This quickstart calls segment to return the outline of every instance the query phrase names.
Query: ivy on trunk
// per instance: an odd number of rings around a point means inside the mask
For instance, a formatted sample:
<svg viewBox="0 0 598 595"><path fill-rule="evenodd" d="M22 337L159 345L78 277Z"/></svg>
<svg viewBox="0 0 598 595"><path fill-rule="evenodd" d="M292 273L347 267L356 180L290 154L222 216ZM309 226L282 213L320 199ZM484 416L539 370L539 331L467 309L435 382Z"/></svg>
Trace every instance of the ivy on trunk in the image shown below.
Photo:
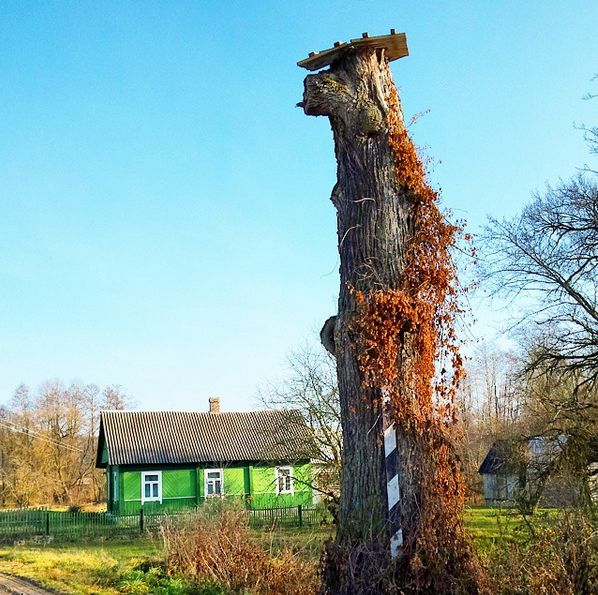
<svg viewBox="0 0 598 595"><path fill-rule="evenodd" d="M306 77L302 107L307 115L328 116L333 131L337 164L337 181L331 197L337 212L338 246L340 257L340 290L337 316L327 320L321 335L325 347L336 355L343 434L343 466L340 507L336 542L328 546L324 561L324 591L331 594L430 593L479 593L479 574L462 531L461 512L463 492L455 448L453 395L462 371L452 327L457 306L456 274L449 252L459 228L446 222L437 207L437 194L426 183L425 170L406 131L400 104L383 48L347 47L327 70ZM383 421L387 415L397 427L397 467L401 497L400 522L405 542L396 561L390 557Z"/></svg>

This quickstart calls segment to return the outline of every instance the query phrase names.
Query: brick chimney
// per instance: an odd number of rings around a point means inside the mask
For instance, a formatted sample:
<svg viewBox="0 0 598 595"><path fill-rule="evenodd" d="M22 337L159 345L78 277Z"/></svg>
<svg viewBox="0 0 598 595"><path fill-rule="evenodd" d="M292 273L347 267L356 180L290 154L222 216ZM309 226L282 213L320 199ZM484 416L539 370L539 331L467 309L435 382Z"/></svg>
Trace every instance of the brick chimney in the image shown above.
<svg viewBox="0 0 598 595"><path fill-rule="evenodd" d="M219 414L220 412L220 398L216 397L210 397L209 400L209 413L212 414Z"/></svg>

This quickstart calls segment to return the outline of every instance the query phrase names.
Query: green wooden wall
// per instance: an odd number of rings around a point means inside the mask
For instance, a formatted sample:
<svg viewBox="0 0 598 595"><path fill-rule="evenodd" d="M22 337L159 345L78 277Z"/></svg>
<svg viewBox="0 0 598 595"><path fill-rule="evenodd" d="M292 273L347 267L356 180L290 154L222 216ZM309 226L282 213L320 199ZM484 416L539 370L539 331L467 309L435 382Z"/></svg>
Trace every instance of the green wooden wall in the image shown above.
<svg viewBox="0 0 598 595"><path fill-rule="evenodd" d="M197 466L171 465L159 468L153 467L124 467L108 466L106 470L108 502L108 510L117 514L137 513L141 507L149 509L178 509L188 506L194 506L204 501L204 469L211 469L215 466ZM275 465L261 465L231 464L222 467L224 495L230 498L239 498L254 508L287 507L312 504L311 475L311 463L293 464L294 493L276 495ZM162 502L146 502L142 504L142 474L144 472L161 471ZM117 471L116 494L113 483L113 471Z"/></svg>
<svg viewBox="0 0 598 595"><path fill-rule="evenodd" d="M296 506L300 504L312 504L311 475L311 466L309 463L293 465L294 491L293 495L292 493L276 495L275 474L275 466L266 466L262 465L253 467L252 480L252 490L251 495L254 508L287 507Z"/></svg>

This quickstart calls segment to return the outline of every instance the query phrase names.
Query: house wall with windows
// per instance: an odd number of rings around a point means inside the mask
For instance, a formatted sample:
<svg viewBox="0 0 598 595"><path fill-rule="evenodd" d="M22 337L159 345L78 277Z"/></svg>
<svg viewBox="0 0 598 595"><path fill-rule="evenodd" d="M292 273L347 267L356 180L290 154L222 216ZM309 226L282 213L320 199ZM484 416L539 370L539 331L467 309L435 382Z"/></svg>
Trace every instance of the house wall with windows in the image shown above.
<svg viewBox="0 0 598 595"><path fill-rule="evenodd" d="M214 464L208 466L200 465L124 466L110 465L106 467L108 506L109 511L116 514L138 513L139 509L178 509L190 506L195 506L212 497L240 498L253 508L287 507L313 504L311 481L311 465L308 461L290 464L227 464L219 467Z"/></svg>
<svg viewBox="0 0 598 595"><path fill-rule="evenodd" d="M303 464L268 466L256 466L252 468L252 499L254 508L261 508L295 506L302 504L312 504L312 487L311 466L308 462Z"/></svg>

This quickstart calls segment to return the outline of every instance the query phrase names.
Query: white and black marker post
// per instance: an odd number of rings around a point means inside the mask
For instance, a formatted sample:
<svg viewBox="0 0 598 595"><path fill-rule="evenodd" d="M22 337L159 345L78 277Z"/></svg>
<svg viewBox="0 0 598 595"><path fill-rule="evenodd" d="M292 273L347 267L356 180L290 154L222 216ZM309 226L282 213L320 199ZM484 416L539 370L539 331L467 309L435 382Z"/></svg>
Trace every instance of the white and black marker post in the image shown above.
<svg viewBox="0 0 598 595"><path fill-rule="evenodd" d="M397 445L397 438L395 426L390 417L388 409L390 405L386 399L383 418L384 424L384 444L387 487L388 510L390 541L390 551L393 558L398 557L403 544L403 536L400 524L401 506L401 496L398 478L397 465L398 454Z"/></svg>

